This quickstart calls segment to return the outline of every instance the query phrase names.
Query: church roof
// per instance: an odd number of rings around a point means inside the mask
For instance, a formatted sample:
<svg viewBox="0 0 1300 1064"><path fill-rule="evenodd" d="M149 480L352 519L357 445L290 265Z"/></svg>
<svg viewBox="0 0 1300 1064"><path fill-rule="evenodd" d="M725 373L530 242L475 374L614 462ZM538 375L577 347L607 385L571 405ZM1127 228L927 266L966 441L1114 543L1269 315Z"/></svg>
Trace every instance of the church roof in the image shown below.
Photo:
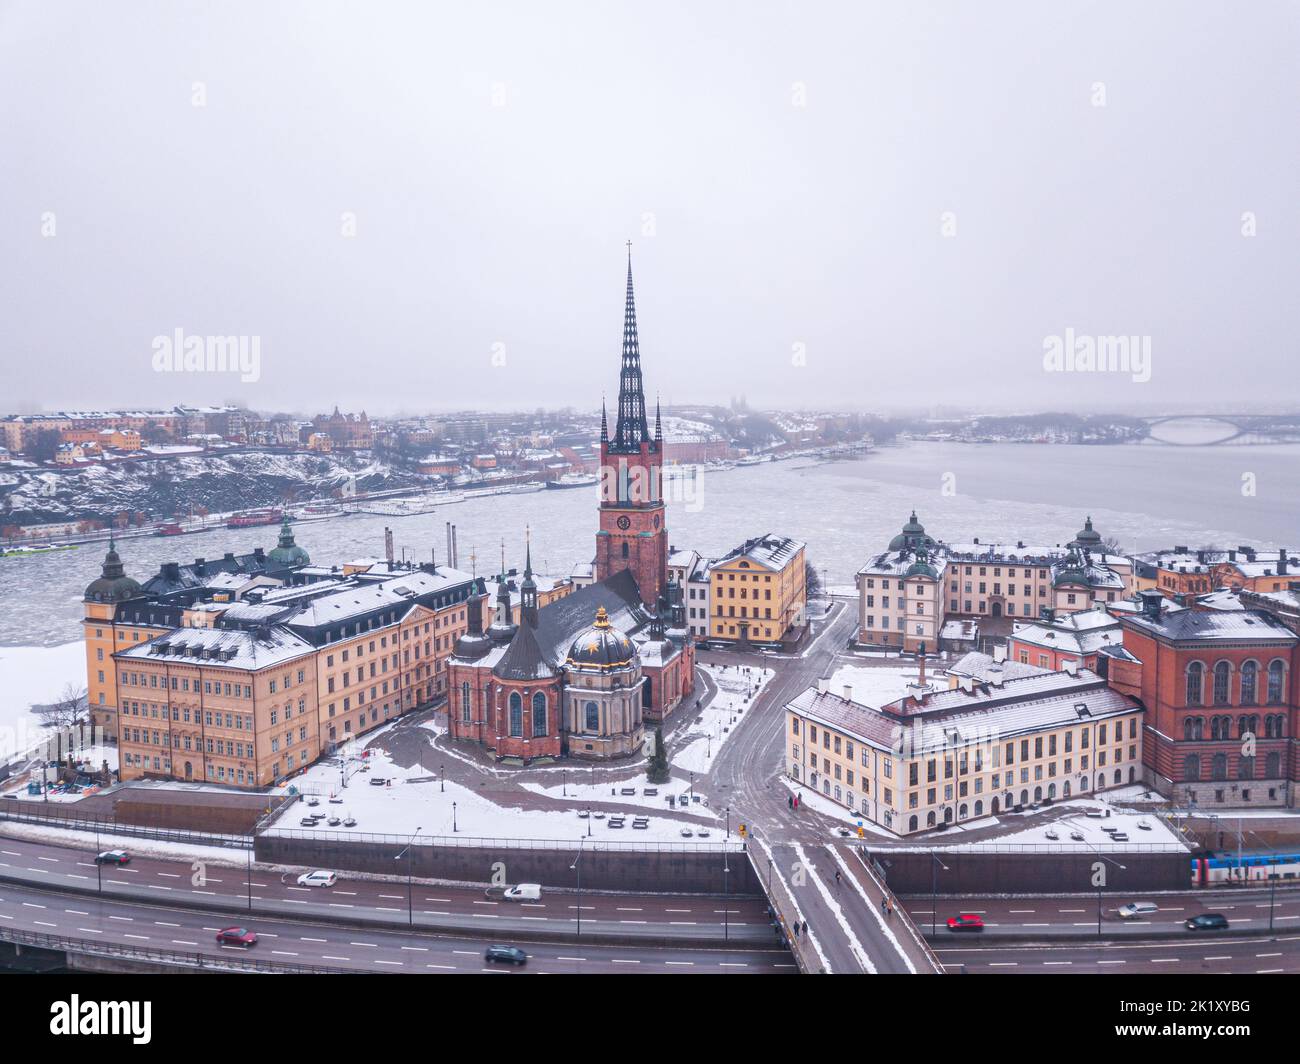
<svg viewBox="0 0 1300 1064"><path fill-rule="evenodd" d="M556 671L548 661L539 644L532 624L523 623L519 625L507 649L493 668L493 674L500 679L511 680L543 680L556 676Z"/></svg>

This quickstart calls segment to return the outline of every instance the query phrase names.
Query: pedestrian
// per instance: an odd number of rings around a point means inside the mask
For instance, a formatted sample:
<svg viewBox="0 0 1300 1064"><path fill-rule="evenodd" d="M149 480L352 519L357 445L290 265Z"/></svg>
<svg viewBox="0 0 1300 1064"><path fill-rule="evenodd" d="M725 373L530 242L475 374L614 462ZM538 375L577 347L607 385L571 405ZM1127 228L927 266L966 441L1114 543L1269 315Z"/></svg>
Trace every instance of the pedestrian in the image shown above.
<svg viewBox="0 0 1300 1064"><path fill-rule="evenodd" d="M793 796L788 796L788 806L792 811L794 806Z"/></svg>
<svg viewBox="0 0 1300 1064"><path fill-rule="evenodd" d="M836 869L835 874L835 881L838 888L841 882L841 873L839 869Z"/></svg>

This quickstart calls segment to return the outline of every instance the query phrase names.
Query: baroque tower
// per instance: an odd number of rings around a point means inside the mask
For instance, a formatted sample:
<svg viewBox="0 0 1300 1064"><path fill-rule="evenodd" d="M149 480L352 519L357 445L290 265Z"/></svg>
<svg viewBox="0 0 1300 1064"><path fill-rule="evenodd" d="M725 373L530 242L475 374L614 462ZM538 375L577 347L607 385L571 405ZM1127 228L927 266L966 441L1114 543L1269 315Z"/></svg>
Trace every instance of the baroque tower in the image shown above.
<svg viewBox="0 0 1300 1064"><path fill-rule="evenodd" d="M617 416L612 438L602 404L599 530L596 539L596 578L601 581L625 569L633 573L644 605L654 610L667 581L668 543L662 487L663 444L661 422L656 403L656 424L653 438L648 425L641 370L629 242L625 316Z"/></svg>

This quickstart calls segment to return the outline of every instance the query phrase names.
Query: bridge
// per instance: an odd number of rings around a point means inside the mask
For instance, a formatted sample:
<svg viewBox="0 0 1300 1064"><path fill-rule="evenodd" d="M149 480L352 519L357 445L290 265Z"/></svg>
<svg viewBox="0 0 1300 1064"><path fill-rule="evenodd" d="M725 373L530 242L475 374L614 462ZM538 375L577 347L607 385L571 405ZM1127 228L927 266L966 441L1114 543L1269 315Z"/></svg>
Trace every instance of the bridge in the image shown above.
<svg viewBox="0 0 1300 1064"><path fill-rule="evenodd" d="M1150 430L1163 426L1181 425L1191 428L1222 426L1222 433L1205 438L1180 440L1150 431L1148 439L1169 446L1215 446L1229 443L1244 436L1266 437L1268 442L1290 442L1300 440L1300 415L1257 415L1202 413L1180 413L1150 416L1142 418Z"/></svg>

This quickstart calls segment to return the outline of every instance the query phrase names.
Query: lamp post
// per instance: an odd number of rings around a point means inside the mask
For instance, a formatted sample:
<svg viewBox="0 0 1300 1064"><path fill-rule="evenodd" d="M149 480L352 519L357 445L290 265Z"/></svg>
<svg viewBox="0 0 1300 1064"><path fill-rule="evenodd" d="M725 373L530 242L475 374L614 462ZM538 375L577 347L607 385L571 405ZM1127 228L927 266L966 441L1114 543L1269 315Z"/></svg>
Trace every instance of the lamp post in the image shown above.
<svg viewBox="0 0 1300 1064"><path fill-rule="evenodd" d="M440 793L445 793L445 764L440 764Z"/></svg>
<svg viewBox="0 0 1300 1064"><path fill-rule="evenodd" d="M724 898L723 902L724 926L724 941L729 941L729 867L727 850L724 845L723 855L724 857Z"/></svg>
<svg viewBox="0 0 1300 1064"><path fill-rule="evenodd" d="M591 815L590 804L588 804L586 821L587 823L587 837L591 837L592 833L591 828Z"/></svg>
<svg viewBox="0 0 1300 1064"><path fill-rule="evenodd" d="M562 769L562 796L567 797L567 769Z"/></svg>
<svg viewBox="0 0 1300 1064"><path fill-rule="evenodd" d="M1099 883L1097 891L1097 932L1100 937L1102 933L1102 888L1103 884ZM1126 870L1126 866L1108 858L1101 854L1092 843L1088 842L1085 837L1085 844L1102 860L1120 870ZM1062 819L1062 825L1070 825L1074 823L1068 819ZM1079 833L1083 833L1082 828Z"/></svg>
<svg viewBox="0 0 1300 1064"><path fill-rule="evenodd" d="M422 829L419 825L406 845L394 859L399 861L406 857L408 887L408 925L413 925L413 903L412 860L410 852L415 839Z"/></svg>
<svg viewBox="0 0 1300 1064"><path fill-rule="evenodd" d="M102 864L99 859L100 849L100 839L98 821L97 819L95 828L96 838L96 846L95 863L97 874L97 891L102 894Z"/></svg>
<svg viewBox="0 0 1300 1064"><path fill-rule="evenodd" d="M247 851L247 883L248 909L251 914L253 907L252 903L251 884L251 870L252 846L250 841L250 845Z"/></svg>
<svg viewBox="0 0 1300 1064"><path fill-rule="evenodd" d="M941 862L935 853L931 852L932 864L932 935L937 935L937 870L941 867L946 872L951 870Z"/></svg>
<svg viewBox="0 0 1300 1064"><path fill-rule="evenodd" d="M573 864L570 866L571 870L575 870L577 874L577 936L580 937L581 931L581 911L582 905L581 882L581 870L580 863L583 852L582 848L585 841L585 837L580 838L580 844L578 853Z"/></svg>
<svg viewBox="0 0 1300 1064"><path fill-rule="evenodd" d="M730 810L729 805L725 807L726 825L726 840L729 841L729 814Z"/></svg>
<svg viewBox="0 0 1300 1064"><path fill-rule="evenodd" d="M458 833L457 814L457 804L454 800L452 804L453 810L453 832Z"/></svg>

